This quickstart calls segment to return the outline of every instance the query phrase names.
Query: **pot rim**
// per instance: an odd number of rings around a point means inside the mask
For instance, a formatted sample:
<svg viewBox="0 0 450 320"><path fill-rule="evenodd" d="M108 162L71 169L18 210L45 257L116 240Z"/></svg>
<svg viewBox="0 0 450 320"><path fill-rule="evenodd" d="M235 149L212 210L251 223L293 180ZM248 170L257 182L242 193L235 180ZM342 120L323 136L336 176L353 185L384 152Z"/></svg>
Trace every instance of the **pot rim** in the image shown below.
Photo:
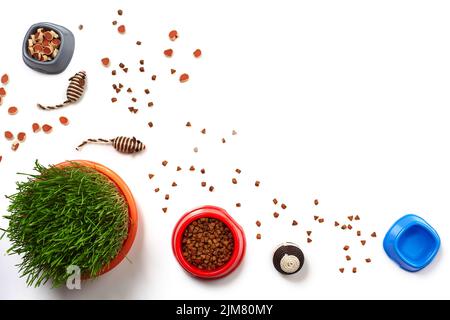
<svg viewBox="0 0 450 320"><path fill-rule="evenodd" d="M138 226L138 215L136 203L130 189L121 177L116 173L107 167L99 163L87 160L72 160L70 161L65 161L55 165L55 167L66 167L70 166L74 163L87 167L92 168L105 176L114 183L118 190L124 197L127 203L128 207L129 222L128 223L128 233L127 237L123 243L122 247L118 254L106 265L102 269L96 277L100 276L114 269L124 259L131 248L136 237ZM82 278L85 280L91 277L86 278Z"/></svg>

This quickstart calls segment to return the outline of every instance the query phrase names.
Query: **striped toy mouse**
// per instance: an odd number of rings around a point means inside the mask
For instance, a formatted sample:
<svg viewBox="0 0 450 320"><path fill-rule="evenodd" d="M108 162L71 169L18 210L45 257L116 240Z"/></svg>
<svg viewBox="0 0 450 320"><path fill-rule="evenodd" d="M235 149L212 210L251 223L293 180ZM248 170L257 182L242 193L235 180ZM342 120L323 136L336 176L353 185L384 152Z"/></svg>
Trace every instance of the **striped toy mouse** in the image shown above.
<svg viewBox="0 0 450 320"><path fill-rule="evenodd" d="M62 104L51 106L42 106L41 104L37 104L38 107L43 110L55 110L76 102L80 100L85 90L86 86L86 71L80 71L73 76L69 79L70 83L67 89L67 100Z"/></svg>

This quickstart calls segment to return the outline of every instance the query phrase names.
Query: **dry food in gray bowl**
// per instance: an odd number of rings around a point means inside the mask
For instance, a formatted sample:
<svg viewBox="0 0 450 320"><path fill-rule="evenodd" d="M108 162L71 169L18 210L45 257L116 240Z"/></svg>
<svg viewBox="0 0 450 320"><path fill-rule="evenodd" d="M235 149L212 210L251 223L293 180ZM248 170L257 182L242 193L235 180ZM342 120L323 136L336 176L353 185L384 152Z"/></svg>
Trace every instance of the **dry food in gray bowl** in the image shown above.
<svg viewBox="0 0 450 320"><path fill-rule="evenodd" d="M75 39L73 33L65 27L55 24L47 22L35 23L30 27L25 36L23 43L22 54L25 64L36 71L48 74L57 74L63 72L69 64L73 56L75 45Z"/></svg>

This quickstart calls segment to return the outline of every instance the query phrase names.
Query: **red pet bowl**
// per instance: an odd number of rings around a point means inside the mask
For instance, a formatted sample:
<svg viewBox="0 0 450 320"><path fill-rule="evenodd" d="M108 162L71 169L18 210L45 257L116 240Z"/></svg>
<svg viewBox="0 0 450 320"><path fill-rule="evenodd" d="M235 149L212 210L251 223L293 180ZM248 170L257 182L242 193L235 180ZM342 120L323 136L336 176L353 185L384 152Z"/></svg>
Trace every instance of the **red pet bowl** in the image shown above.
<svg viewBox="0 0 450 320"><path fill-rule="evenodd" d="M203 206L187 213L179 220L174 229L172 240L172 246L174 254L177 260L184 269L193 276L205 279L215 279L223 277L234 271L240 264L245 254L246 244L245 235L242 228L224 209L213 206ZM183 234L187 226L192 222L201 218L214 218L224 223L229 228L232 233L234 241L234 250L230 259L226 264L219 268L214 270L203 270L196 267L189 263L184 257L182 253L182 240Z"/></svg>

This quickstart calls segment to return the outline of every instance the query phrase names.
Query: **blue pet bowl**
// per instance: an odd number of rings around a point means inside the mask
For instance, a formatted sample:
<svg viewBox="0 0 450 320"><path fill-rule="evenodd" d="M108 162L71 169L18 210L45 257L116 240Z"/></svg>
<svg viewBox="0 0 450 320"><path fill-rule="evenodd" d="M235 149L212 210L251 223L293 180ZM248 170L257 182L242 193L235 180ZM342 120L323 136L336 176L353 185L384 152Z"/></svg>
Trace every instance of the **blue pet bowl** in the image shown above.
<svg viewBox="0 0 450 320"><path fill-rule="evenodd" d="M430 264L438 252L440 245L440 239L438 233L423 219L417 215L409 214L401 218L391 226L384 239L383 244L384 249L388 256L398 264L402 269L412 272L418 271Z"/></svg>

